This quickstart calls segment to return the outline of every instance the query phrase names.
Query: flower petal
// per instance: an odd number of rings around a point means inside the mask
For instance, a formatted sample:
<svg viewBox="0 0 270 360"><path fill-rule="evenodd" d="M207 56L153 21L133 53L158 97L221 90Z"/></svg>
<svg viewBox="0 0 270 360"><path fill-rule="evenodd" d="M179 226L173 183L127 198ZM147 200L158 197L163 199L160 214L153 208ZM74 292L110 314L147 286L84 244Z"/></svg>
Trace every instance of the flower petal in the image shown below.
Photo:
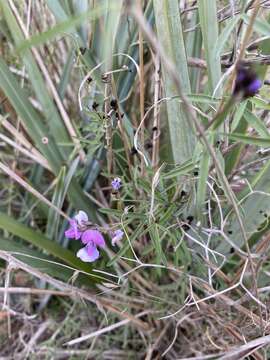
<svg viewBox="0 0 270 360"><path fill-rule="evenodd" d="M79 226L81 226L86 225L84 224L88 222L88 216L84 211L80 210L77 215L74 216L76 217L74 217L77 222Z"/></svg>
<svg viewBox="0 0 270 360"><path fill-rule="evenodd" d="M92 245L87 245L86 247L87 253L89 257L90 259L91 257L92 261L94 261L99 258L99 251L98 251L96 246L91 244Z"/></svg>
<svg viewBox="0 0 270 360"><path fill-rule="evenodd" d="M69 229L65 231L65 237L73 239L71 238L75 238L75 234L74 229L70 227Z"/></svg>
<svg viewBox="0 0 270 360"><path fill-rule="evenodd" d="M103 235L97 230L86 230L82 235L81 240L84 244L93 243L93 244L102 248L106 247L105 246L105 241Z"/></svg>
<svg viewBox="0 0 270 360"><path fill-rule="evenodd" d="M80 239L82 233L78 230L77 222L74 220L70 220L70 227L69 229L65 231L65 235L67 238L76 239L76 240Z"/></svg>
<svg viewBox="0 0 270 360"><path fill-rule="evenodd" d="M84 262L93 262L99 258L99 252L95 246L86 246L82 248L77 252L77 257L78 257Z"/></svg>

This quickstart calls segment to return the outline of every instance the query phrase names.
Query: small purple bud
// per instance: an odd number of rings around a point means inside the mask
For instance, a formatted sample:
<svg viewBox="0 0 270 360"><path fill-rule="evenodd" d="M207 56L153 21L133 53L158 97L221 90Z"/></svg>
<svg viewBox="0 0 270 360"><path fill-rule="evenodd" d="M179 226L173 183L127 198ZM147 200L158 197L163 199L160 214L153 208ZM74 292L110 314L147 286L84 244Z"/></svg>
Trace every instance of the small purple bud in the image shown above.
<svg viewBox="0 0 270 360"><path fill-rule="evenodd" d="M124 235L124 232L120 229L118 229L112 233L112 246L115 246L115 244L118 244L122 239Z"/></svg>
<svg viewBox="0 0 270 360"><path fill-rule="evenodd" d="M119 191L122 185L122 182L120 178L118 177L116 177L116 179L115 177L111 183L112 189L115 191Z"/></svg>

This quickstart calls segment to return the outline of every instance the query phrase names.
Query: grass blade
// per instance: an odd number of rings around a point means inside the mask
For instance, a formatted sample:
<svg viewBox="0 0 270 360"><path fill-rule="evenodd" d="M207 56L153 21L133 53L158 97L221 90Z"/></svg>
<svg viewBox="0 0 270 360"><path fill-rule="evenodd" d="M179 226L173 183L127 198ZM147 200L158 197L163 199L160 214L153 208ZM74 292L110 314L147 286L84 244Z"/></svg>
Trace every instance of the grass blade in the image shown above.
<svg viewBox="0 0 270 360"><path fill-rule="evenodd" d="M190 85L188 69L185 49L182 31L178 2L177 0L166 1L158 0L154 0L154 11L158 38L163 48L170 59L177 67L181 81L183 92L187 94L190 93ZM168 122L174 163L182 163L191 158L195 141L194 133L190 127L187 119L188 117L182 105L175 101L171 101L167 103ZM165 93L166 97L172 97L178 94L174 83L171 78L163 68L163 73L165 88Z"/></svg>
<svg viewBox="0 0 270 360"><path fill-rule="evenodd" d="M221 77L221 71L220 58L218 54L216 54L216 44L218 44L218 38L219 40L218 31L217 10L216 5L216 1L208 0L200 0L198 3L199 15L202 34L205 53L207 63L208 79L210 95L211 93L212 95ZM221 92L219 88L215 93L218 96Z"/></svg>

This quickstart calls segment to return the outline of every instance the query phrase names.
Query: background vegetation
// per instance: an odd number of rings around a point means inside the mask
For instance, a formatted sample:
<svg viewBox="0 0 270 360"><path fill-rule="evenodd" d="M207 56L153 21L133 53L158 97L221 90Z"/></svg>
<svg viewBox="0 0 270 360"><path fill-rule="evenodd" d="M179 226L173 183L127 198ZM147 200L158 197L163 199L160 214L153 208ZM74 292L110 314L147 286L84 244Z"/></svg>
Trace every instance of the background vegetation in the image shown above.
<svg viewBox="0 0 270 360"><path fill-rule="evenodd" d="M1 57L0 62L0 178L0 250L1 268L0 355L5 359L269 359L269 243L270 189L269 84L267 67L270 57L269 1L257 0L132 0L0 0ZM68 221L80 210L85 210L91 222L106 231L106 247L96 263L84 263L75 256L80 244L65 237ZM262 82L259 93L251 97L245 96L245 87L236 94L233 90L239 66L244 66ZM125 233L122 241L112 247L109 229L120 229ZM117 192L112 191L111 182L116 176L122 179L122 188Z"/></svg>

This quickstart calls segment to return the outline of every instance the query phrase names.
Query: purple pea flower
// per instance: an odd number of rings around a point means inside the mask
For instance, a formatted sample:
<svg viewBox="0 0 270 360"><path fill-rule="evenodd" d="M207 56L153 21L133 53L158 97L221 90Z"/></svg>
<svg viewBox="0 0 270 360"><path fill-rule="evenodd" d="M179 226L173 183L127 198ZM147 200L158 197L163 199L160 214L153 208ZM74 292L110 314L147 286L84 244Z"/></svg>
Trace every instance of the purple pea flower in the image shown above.
<svg viewBox="0 0 270 360"><path fill-rule="evenodd" d="M71 239L81 240L82 243L86 245L86 246L80 249L77 253L77 257L79 257L82 261L87 262L93 262L99 258L99 252L97 247L104 248L105 246L105 241L101 233L97 230L87 229L88 218L87 214L83 211L79 211L74 217L74 218L69 221L70 225L69 229L65 231L65 236Z"/></svg>
<svg viewBox="0 0 270 360"><path fill-rule="evenodd" d="M111 243L112 241L112 246L115 246L116 243L117 245L119 241L121 241L124 235L124 232L120 229L115 230L112 234L112 238Z"/></svg>
<svg viewBox="0 0 270 360"><path fill-rule="evenodd" d="M113 191L117 191L115 192L119 191L122 185L122 182L120 178L119 177L115 177L117 178L114 178L112 182L111 183L111 184Z"/></svg>
<svg viewBox="0 0 270 360"><path fill-rule="evenodd" d="M86 244L86 246L78 251L77 253L77 257L79 257L82 261L87 262L93 262L99 258L99 252L97 248L97 247L104 248L105 246L105 241L101 233L97 230L87 230L82 234L81 239L82 243Z"/></svg>

